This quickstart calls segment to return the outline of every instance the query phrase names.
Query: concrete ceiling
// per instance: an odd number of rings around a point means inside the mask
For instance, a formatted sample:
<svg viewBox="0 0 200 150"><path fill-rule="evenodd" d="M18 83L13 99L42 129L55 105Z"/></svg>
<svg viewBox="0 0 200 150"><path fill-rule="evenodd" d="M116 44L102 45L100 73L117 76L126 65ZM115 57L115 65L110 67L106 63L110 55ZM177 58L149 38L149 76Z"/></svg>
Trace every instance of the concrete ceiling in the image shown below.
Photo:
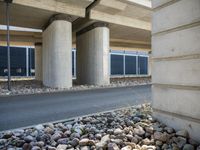
<svg viewBox="0 0 200 150"><path fill-rule="evenodd" d="M91 23L97 21L101 21L108 22L110 27L110 32L111 44L116 45L123 45L127 47L131 47L135 44L136 45L141 45L144 47L150 47L151 39L151 8L142 5L134 2L131 0L96 0L98 1L90 0L13 0L13 4L11 4L10 11L10 24L14 26L27 27L37 29L41 29L45 26L52 15L59 14L64 14L72 17L73 25L74 32L79 30L84 27L85 23ZM34 32L30 32L30 31L26 33L22 31L11 32L13 35L13 39L16 37L16 41L24 40L29 37L34 43L34 36L37 42L41 37L41 33L37 33L36 37ZM0 0L0 24L5 24L5 3ZM93 3L95 3L94 7L89 8L89 14L86 13L86 8ZM5 31L0 31L2 42L5 38ZM73 34L73 40L75 43L75 32ZM142 0L145 1L150 1L148 0Z"/></svg>

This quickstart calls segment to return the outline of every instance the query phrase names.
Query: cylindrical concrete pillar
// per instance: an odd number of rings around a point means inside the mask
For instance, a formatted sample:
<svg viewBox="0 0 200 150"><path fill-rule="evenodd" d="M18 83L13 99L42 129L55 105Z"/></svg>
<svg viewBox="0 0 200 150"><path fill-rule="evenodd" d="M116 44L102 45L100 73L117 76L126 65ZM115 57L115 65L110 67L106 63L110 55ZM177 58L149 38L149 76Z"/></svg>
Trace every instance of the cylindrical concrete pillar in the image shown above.
<svg viewBox="0 0 200 150"><path fill-rule="evenodd" d="M35 43L35 79L39 81L42 81L42 43Z"/></svg>
<svg viewBox="0 0 200 150"><path fill-rule="evenodd" d="M70 21L66 20L60 20L63 19L58 17L54 20L55 19L51 19L51 22L49 26L44 30L43 35L43 44L42 48L43 54L42 52L43 58L43 84L46 86L56 88L68 88L72 86L72 26Z"/></svg>
<svg viewBox="0 0 200 150"><path fill-rule="evenodd" d="M98 85L106 85L110 83L109 72L109 29L106 24L102 23L97 23L92 25L91 25L82 30L77 33L76 37L77 57L77 80L79 84Z"/></svg>

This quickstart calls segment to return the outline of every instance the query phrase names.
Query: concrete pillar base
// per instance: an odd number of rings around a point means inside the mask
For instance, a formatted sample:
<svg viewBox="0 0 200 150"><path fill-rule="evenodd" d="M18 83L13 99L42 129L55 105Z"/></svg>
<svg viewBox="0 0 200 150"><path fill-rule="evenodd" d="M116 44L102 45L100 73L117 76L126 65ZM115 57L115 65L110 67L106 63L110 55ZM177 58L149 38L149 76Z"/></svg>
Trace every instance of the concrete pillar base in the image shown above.
<svg viewBox="0 0 200 150"><path fill-rule="evenodd" d="M103 23L99 23L101 24L94 24L78 32L76 36L77 44L76 42L77 52L77 81L79 84L98 85L106 85L110 84L109 71L109 28Z"/></svg>
<svg viewBox="0 0 200 150"><path fill-rule="evenodd" d="M43 84L48 87L57 88L67 88L72 87L72 27L71 23L67 20L61 20L57 19L53 20L51 18L51 22L49 26L44 30L43 35Z"/></svg>

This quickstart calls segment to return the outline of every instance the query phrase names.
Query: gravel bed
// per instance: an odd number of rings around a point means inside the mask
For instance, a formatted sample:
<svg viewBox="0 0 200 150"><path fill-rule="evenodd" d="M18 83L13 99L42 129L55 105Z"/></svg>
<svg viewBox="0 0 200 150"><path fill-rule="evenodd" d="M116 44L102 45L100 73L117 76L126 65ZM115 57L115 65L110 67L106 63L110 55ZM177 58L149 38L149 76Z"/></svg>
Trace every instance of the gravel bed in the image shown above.
<svg viewBox="0 0 200 150"><path fill-rule="evenodd" d="M139 85L150 84L151 82L151 78L147 77L148 78L123 78L111 79L111 84L109 85L100 86L90 85L77 85L74 81L74 84L72 88L58 89L60 88L52 88L44 87L41 82L34 80L13 81L12 82L12 90L11 92L7 90L7 84L4 80L4 82L0 82L0 96L11 95L25 94L44 93L54 92L63 91L69 91L84 90L98 88L118 87L131 86Z"/></svg>
<svg viewBox="0 0 200 150"><path fill-rule="evenodd" d="M68 122L40 124L30 128L22 129L16 129L12 131L7 131L0 134L0 149L3 150L63 150L124 150L162 150L160 149L169 150L200 150L200 146L196 141L189 138L189 133L185 130L175 131L174 129L167 126L159 122L152 117L152 109L150 104L141 104L143 105L134 106L114 111L97 114L89 116L82 117L75 119L70 123Z"/></svg>

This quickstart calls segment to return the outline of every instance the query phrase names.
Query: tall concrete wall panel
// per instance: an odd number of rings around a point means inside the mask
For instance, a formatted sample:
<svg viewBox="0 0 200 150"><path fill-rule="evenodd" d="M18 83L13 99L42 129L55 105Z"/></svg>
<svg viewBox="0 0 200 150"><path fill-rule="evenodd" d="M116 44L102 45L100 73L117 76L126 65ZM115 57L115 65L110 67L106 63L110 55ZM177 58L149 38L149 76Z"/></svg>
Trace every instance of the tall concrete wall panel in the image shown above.
<svg viewBox="0 0 200 150"><path fill-rule="evenodd" d="M68 88L72 86L72 53L71 48L72 50L72 27L71 22L70 22L63 20L55 20L57 21L53 21L43 33L43 82L45 86L57 88Z"/></svg>
<svg viewBox="0 0 200 150"><path fill-rule="evenodd" d="M80 35L77 35L77 80L79 84L87 84L102 85L106 85L110 83L109 74L109 29L106 27L97 27L84 33Z"/></svg>
<svg viewBox="0 0 200 150"><path fill-rule="evenodd" d="M153 15L153 21L152 32L154 33L168 30L169 29L188 24L194 23L200 20L200 11L199 7L200 5L200 1L198 0L181 0L179 1L175 1L177 2L170 4L172 5L167 5L167 6L162 8L155 11Z"/></svg>
<svg viewBox="0 0 200 150"><path fill-rule="evenodd" d="M164 123L177 129L187 129L192 137L200 142L200 104L199 100L200 94L200 27L200 0L182 0L174 1L160 0L158 4L158 0L153 0L154 9L153 16L152 46L152 58L153 62L152 73L152 84L154 116L161 120Z"/></svg>
<svg viewBox="0 0 200 150"><path fill-rule="evenodd" d="M200 42L200 26L196 26L194 27L181 30L175 32L171 32L166 34L162 34L155 36L152 37L152 49L155 49L152 52L155 58L156 57L170 57L179 55L184 56L186 55L197 54L199 53ZM162 46L162 50L158 50L161 48ZM185 41L187 42L182 42Z"/></svg>

